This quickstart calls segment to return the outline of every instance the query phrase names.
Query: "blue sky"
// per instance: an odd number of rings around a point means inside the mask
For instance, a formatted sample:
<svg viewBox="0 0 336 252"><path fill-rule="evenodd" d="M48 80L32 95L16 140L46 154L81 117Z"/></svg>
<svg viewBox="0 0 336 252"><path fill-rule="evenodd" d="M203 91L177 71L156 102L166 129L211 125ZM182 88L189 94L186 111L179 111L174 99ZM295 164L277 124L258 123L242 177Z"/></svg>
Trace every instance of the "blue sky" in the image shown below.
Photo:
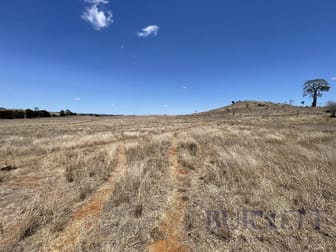
<svg viewBox="0 0 336 252"><path fill-rule="evenodd" d="M77 112L113 113L122 114L177 114L201 111L223 106L234 100L264 100L278 102L294 100L297 105L304 99L310 105L311 99L302 97L302 85L306 80L320 78L328 80L332 87L331 91L323 95L319 102L323 103L336 98L336 0L186 0L182 1L144 0L21 0L11 1L7 0L1 2L0 16L0 107L15 108L39 108L54 111L67 108Z"/></svg>

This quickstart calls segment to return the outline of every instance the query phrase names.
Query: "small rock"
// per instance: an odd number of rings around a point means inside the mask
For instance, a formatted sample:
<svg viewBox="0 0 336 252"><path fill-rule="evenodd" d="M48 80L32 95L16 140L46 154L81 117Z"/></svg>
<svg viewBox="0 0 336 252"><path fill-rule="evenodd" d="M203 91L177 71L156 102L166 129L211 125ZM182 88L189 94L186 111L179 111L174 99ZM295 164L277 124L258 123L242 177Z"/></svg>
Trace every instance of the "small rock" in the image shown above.
<svg viewBox="0 0 336 252"><path fill-rule="evenodd" d="M189 197L187 196L182 196L182 200L184 201L188 201L189 199Z"/></svg>

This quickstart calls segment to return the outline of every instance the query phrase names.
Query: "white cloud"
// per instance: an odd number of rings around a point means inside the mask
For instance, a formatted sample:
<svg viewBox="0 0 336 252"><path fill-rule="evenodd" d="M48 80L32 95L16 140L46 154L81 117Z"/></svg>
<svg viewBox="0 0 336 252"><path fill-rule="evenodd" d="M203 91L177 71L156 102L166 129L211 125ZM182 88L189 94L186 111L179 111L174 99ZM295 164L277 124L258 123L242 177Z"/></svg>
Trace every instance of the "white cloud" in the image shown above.
<svg viewBox="0 0 336 252"><path fill-rule="evenodd" d="M187 89L189 88L186 86L182 86L182 88L186 90Z"/></svg>
<svg viewBox="0 0 336 252"><path fill-rule="evenodd" d="M113 21L112 16L113 18L112 12L107 10L103 9L102 5L107 4L110 2L107 0L82 0L85 2L91 4L91 6L86 8L81 17L84 20L92 24L93 26L96 30L100 30L107 27L111 24L113 23Z"/></svg>
<svg viewBox="0 0 336 252"><path fill-rule="evenodd" d="M331 80L336 81L336 76L334 77L332 77Z"/></svg>
<svg viewBox="0 0 336 252"><path fill-rule="evenodd" d="M82 99L80 98L74 98L75 101L80 101Z"/></svg>
<svg viewBox="0 0 336 252"><path fill-rule="evenodd" d="M110 2L106 0L84 0L84 2L96 5L101 4L107 4Z"/></svg>
<svg viewBox="0 0 336 252"><path fill-rule="evenodd" d="M141 31L136 34L140 37L144 37L145 38L151 36L151 35L156 36L158 35L158 30L159 32L160 27L156 25L150 25L146 27L141 29Z"/></svg>
<svg viewBox="0 0 336 252"><path fill-rule="evenodd" d="M164 108L168 108L169 107L166 103L164 106Z"/></svg>
<svg viewBox="0 0 336 252"><path fill-rule="evenodd" d="M93 26L96 30L100 30L107 27L114 22L112 18L113 16L111 12L109 11L107 11L99 10L97 5L92 5L92 6L86 9L82 15L82 19L92 24Z"/></svg>

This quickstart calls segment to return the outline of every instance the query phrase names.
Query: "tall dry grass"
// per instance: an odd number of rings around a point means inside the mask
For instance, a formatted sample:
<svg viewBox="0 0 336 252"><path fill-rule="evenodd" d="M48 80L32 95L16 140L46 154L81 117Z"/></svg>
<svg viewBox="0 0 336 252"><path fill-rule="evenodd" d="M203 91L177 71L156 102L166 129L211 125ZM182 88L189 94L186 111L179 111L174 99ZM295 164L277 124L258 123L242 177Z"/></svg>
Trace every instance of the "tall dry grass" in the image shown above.
<svg viewBox="0 0 336 252"><path fill-rule="evenodd" d="M66 235L64 228L71 222L77 222L72 213L81 206L85 206L100 188L108 182L119 164L118 157L121 143L125 145L125 175L117 178L112 194L99 213L99 220L88 230L84 224L79 238L73 245L73 251L147 251L150 244L164 240L166 235L162 223L183 232L179 242L194 251L333 251L335 242L336 156L335 120L317 110L302 109L268 104L261 106L252 103L248 107L244 103L220 111L192 116L165 117L74 118L9 121L0 121L0 166L16 166L16 170L0 171L0 248L4 251L44 251L59 235ZM178 181L173 177L169 157L173 143L175 143L179 173L183 174L183 180ZM176 211L183 211L183 223L165 221L176 203L181 204ZM312 210L321 210L320 230L314 229L314 216ZM281 227L280 213L286 213L285 228ZM298 230L297 214L303 217L303 226ZM244 210L248 211L247 226L243 224ZM239 226L235 229L237 214L241 217ZM225 213L229 228L222 222ZM177 200L170 195L182 195ZM295 214L289 214L290 210L295 210Z"/></svg>

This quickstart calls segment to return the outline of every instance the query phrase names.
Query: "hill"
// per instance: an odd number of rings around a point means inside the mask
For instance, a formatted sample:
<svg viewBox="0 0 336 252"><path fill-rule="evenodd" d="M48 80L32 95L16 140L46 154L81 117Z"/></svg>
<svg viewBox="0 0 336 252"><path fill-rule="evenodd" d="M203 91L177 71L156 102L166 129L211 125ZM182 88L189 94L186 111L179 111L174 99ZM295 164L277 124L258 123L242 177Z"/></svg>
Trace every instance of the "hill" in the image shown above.
<svg viewBox="0 0 336 252"><path fill-rule="evenodd" d="M320 114L324 112L325 108L321 107L311 108L313 107L295 106L284 104L261 101L240 101L230 105L220 108L200 113L195 114L193 115L210 116L228 115L247 116L289 116L301 115L308 114L306 115Z"/></svg>

